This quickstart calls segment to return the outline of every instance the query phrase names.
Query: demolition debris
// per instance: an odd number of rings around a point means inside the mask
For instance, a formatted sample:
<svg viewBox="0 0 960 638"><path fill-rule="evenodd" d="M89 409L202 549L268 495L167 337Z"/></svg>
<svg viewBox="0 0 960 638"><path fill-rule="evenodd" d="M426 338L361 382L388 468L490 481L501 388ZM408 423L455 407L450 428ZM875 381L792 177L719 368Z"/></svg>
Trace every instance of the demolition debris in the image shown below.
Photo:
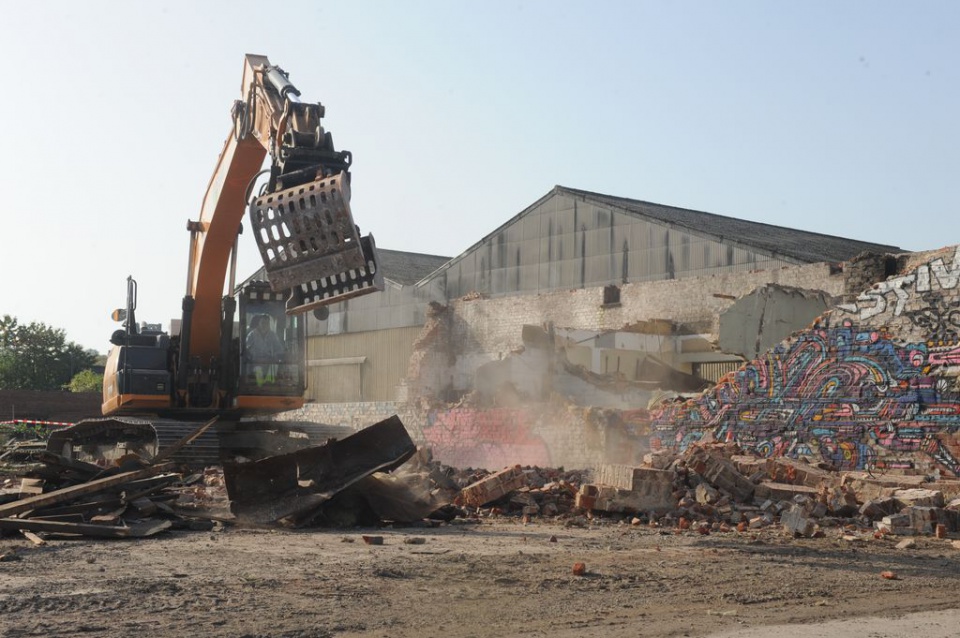
<svg viewBox="0 0 960 638"><path fill-rule="evenodd" d="M347 526L393 524L441 524L458 518L466 523L489 517L520 517L523 522L552 521L571 526L589 526L591 519L612 518L633 524L692 533L754 533L761 529L778 530L791 537L821 537L832 527L847 541L923 534L946 540L960 531L960 481L908 475L871 476L861 472L837 472L819 464L786 458L759 458L743 454L735 445L694 444L681 455L662 451L646 455L644 466L604 465L592 472L517 466L494 472L446 467L432 460L427 449L418 450L396 415L342 439L314 446L305 438L299 449L257 459L237 459L192 475L167 460L191 443L212 421L147 461L132 453L118 458L109 468L56 454L32 441L23 478L7 480L0 490L0 530L20 533L38 544L50 537L141 538L172 529L210 529L215 525ZM19 454L24 440L7 445Z"/></svg>

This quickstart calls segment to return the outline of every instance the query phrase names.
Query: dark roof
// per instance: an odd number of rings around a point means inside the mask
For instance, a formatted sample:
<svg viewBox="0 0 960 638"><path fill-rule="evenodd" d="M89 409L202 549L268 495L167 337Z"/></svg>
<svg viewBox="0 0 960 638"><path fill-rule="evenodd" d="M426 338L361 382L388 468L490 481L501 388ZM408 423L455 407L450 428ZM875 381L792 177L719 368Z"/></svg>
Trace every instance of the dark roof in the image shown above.
<svg viewBox="0 0 960 638"><path fill-rule="evenodd" d="M884 253L894 253L907 252L895 246L883 245L723 216L715 214L558 186L553 191L607 205L702 236L761 250L775 256L780 256L807 263L846 261L866 251Z"/></svg>
<svg viewBox="0 0 960 638"><path fill-rule="evenodd" d="M450 257L407 252L383 249L378 247L377 251L380 259L380 266L385 278L404 285L413 284L421 280L449 261Z"/></svg>

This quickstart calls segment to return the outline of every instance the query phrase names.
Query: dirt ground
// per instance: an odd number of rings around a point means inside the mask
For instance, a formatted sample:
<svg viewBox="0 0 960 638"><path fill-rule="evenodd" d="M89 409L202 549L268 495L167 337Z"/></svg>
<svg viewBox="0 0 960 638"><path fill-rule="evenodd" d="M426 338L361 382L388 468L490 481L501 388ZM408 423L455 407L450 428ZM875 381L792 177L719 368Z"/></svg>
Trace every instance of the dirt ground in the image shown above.
<svg viewBox="0 0 960 638"><path fill-rule="evenodd" d="M618 522L592 521L586 529L551 523L499 519L429 528L299 531L226 527L209 532L169 532L149 539L125 541L61 540L37 548L21 537L0 537L0 630L3 636L220 636L275 637L552 636L703 636L746 632L761 637L765 627L873 617L897 617L914 612L957 609L960 552L946 540L919 538L915 549L895 549L896 539L842 540L838 530L828 530L825 539L790 539L774 527L750 534L671 532ZM382 535L383 545L364 544L362 534ZM585 575L572 574L574 562L586 563ZM881 571L897 573L898 580L883 579Z"/></svg>

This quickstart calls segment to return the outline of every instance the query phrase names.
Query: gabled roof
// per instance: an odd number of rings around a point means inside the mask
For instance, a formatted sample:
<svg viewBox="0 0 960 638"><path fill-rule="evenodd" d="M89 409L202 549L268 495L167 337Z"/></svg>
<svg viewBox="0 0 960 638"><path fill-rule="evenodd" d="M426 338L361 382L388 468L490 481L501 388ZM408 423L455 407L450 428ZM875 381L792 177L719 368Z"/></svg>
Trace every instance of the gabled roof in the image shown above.
<svg viewBox="0 0 960 638"><path fill-rule="evenodd" d="M906 252L898 247L867 242L728 217L715 214L558 186L551 193L563 194L608 206L698 235L721 241L726 241L757 249L775 256L785 257L807 263L847 261L863 252L894 253Z"/></svg>
<svg viewBox="0 0 960 638"><path fill-rule="evenodd" d="M380 266L385 278L404 285L414 284L424 278L449 261L449 257L383 249L378 247L377 252L380 258Z"/></svg>

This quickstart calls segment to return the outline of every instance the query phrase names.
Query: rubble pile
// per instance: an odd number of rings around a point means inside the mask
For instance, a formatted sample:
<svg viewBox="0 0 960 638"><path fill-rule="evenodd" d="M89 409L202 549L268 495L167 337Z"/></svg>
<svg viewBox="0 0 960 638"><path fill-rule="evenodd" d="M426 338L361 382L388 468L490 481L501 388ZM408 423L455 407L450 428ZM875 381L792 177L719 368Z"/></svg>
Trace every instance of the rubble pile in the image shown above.
<svg viewBox="0 0 960 638"><path fill-rule="evenodd" d="M198 511L191 512L181 509L178 503L182 496L192 494L187 502L195 502L197 493L205 492L203 473L186 477L174 471L175 465L163 461L151 464L135 457L108 468L43 451L37 454L38 466L29 470L19 479L7 479L0 493L0 533L21 533L40 545L46 537L140 538L153 535L168 529L210 530L215 522Z"/></svg>
<svg viewBox="0 0 960 638"><path fill-rule="evenodd" d="M463 487L453 502L464 510L465 515L483 515L516 514L529 517L534 516L552 517L572 514L576 509L577 494L588 473L584 471L565 471L561 468L548 468L515 466L495 473L479 470L454 470L454 481Z"/></svg>
<svg viewBox="0 0 960 638"><path fill-rule="evenodd" d="M605 465L597 469L589 483L584 473L515 466L496 473L470 472L460 474L471 482L463 487L455 501L467 515L512 515L552 517L619 516L633 523L705 533L777 529L795 537L821 537L827 528L840 528L845 535L910 535L927 534L945 537L960 531L960 480L932 482L925 476L896 475L876 478L861 472L843 473L803 461L786 458L760 458L742 454L736 446L710 444L693 446L681 455L665 452L647 454L643 466Z"/></svg>

